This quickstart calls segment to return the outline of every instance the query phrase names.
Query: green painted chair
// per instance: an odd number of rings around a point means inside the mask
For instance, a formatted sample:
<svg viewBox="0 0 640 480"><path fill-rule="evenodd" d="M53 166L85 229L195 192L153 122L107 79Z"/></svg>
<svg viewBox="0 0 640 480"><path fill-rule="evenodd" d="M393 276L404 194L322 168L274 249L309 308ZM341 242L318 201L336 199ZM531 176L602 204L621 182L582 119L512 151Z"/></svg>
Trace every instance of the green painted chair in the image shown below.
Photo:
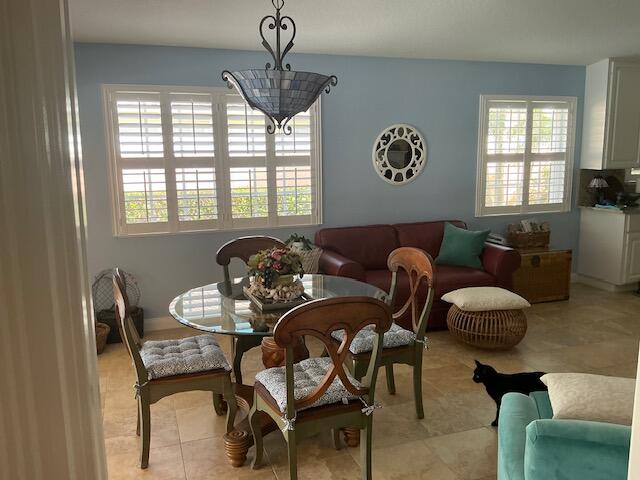
<svg viewBox="0 0 640 480"><path fill-rule="evenodd" d="M364 479L371 479L372 427L375 387L383 336L392 324L390 307L382 301L369 297L339 297L312 301L295 308L283 316L274 327L274 339L276 344L285 350L285 366L268 369L257 374L254 389L254 401L249 415L250 423L255 442L256 451L252 467L257 468L261 464L263 453L263 443L260 416L263 412L270 416L282 431L287 444L291 480L297 480L297 461L296 444L299 439L331 429L336 449L340 448L339 430L344 428L364 432L361 444L361 464ZM374 345L367 373L361 381L356 380L346 371L343 363L350 345L357 333L369 326L375 334L373 341ZM294 348L303 335L316 337L324 344L328 357L310 358L294 364ZM344 329L345 337L339 346L332 341L331 332Z"/></svg>
<svg viewBox="0 0 640 480"><path fill-rule="evenodd" d="M222 399L226 401L227 415L226 429L228 433L233 429L237 406L230 375L230 368L214 337L210 335L202 335L176 340L148 341L142 342L133 323L123 275L116 267L113 277L114 296L116 308L116 317L121 337L126 346L136 372L135 394L138 404L137 435L141 436L140 467L144 469L148 467L151 425L150 416L150 406L165 397L176 393L199 390L212 392L214 409L218 415L222 415L224 411ZM181 355L188 350L189 355Z"/></svg>
<svg viewBox="0 0 640 480"><path fill-rule="evenodd" d="M409 296L405 303L392 315L395 321L410 311L413 331L406 330L394 323L384 337L384 343L380 361L381 366L385 366L388 391L391 395L395 393L395 386L393 364L405 364L413 367L413 379L416 414L419 419L424 418L422 394L422 363L426 328L434 297L434 264L430 255L420 249L409 247L402 247L392 251L388 258L388 267L392 274L389 304L394 306L400 274L404 273L409 284ZM356 379L361 379L366 373L371 358L372 344L369 332L365 330L358 335L351 344L346 360L349 370ZM427 292L424 306L419 313L418 298L424 295L422 285L426 285ZM342 342L343 332L334 332L332 336L335 342Z"/></svg>
<svg viewBox="0 0 640 480"><path fill-rule="evenodd" d="M274 237L266 236L246 236L234 239L226 243L217 251L216 258L217 264L223 267L224 280L225 285L229 285L229 293L231 280L229 269L231 259L238 258L242 260L245 264L248 263L250 257L259 251L276 247L286 248L286 246L282 241ZM233 348L233 370L236 382L242 385L241 361L245 352L260 345L262 340L262 336L244 335L234 337Z"/></svg>

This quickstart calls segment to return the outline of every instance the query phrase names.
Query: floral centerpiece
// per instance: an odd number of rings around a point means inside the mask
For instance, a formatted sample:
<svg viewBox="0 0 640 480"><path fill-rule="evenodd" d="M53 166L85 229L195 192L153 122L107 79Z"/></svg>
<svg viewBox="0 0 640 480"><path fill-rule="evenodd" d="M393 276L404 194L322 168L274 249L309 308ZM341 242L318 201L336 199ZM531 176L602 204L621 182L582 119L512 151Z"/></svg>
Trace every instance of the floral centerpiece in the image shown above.
<svg viewBox="0 0 640 480"><path fill-rule="evenodd" d="M285 302L297 299L304 293L304 288L300 279L304 273L300 256L287 247L283 248L275 247L274 248L260 251L250 257L248 264L248 270L253 279L248 289L251 294L264 300L275 302Z"/></svg>

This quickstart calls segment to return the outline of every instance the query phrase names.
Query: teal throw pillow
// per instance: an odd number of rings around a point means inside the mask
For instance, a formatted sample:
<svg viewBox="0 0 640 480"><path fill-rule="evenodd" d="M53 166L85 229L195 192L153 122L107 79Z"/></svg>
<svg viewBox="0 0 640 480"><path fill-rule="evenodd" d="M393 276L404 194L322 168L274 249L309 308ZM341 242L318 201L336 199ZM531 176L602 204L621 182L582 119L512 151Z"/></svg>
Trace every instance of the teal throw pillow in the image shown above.
<svg viewBox="0 0 640 480"><path fill-rule="evenodd" d="M434 260L437 265L453 265L469 267L479 269L483 269L480 257L486 240L491 230L477 231L471 231L457 227L447 222L445 225L443 240L438 257Z"/></svg>

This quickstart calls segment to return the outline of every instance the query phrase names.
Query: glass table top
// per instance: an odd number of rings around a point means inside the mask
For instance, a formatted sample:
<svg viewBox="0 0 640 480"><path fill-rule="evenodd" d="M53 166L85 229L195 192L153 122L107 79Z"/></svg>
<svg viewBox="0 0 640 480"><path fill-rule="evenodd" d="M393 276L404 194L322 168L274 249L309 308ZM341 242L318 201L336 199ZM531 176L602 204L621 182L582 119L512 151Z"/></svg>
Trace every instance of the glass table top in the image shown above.
<svg viewBox="0 0 640 480"><path fill-rule="evenodd" d="M272 335L273 329L279 318L286 313L287 309L261 313L245 296L242 288L249 285L249 277L236 278L231 285L221 282L191 289L175 298L169 306L170 313L180 323L199 330L221 334L267 336ZM385 301L388 293L374 286L348 278L315 274L306 274L301 280L307 294L316 299L344 296L369 296Z"/></svg>

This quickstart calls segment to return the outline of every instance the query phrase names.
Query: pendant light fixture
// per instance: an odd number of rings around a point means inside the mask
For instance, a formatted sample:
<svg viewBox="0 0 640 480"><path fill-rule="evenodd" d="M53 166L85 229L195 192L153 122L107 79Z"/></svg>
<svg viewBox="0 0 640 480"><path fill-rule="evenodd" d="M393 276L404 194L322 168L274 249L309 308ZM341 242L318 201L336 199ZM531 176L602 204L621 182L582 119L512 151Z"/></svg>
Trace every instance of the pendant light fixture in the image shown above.
<svg viewBox="0 0 640 480"><path fill-rule="evenodd" d="M271 55L275 64L267 63L264 69L251 69L231 72L227 70L222 72L222 79L227 82L229 88L235 87L250 107L262 111L272 122L267 127L267 132L272 134L278 129L286 134L291 134L292 128L288 123L296 114L306 111L324 91L329 94L331 86L337 85L337 77L310 72L293 71L288 63L284 64L284 58L294 45L293 41L296 34L296 27L292 17L280 15L285 0L271 0L276 11L274 15L267 15L260 21L259 30L263 46ZM291 28L291 37L283 50L281 47L281 34ZM265 37L266 29L275 31L275 50Z"/></svg>

